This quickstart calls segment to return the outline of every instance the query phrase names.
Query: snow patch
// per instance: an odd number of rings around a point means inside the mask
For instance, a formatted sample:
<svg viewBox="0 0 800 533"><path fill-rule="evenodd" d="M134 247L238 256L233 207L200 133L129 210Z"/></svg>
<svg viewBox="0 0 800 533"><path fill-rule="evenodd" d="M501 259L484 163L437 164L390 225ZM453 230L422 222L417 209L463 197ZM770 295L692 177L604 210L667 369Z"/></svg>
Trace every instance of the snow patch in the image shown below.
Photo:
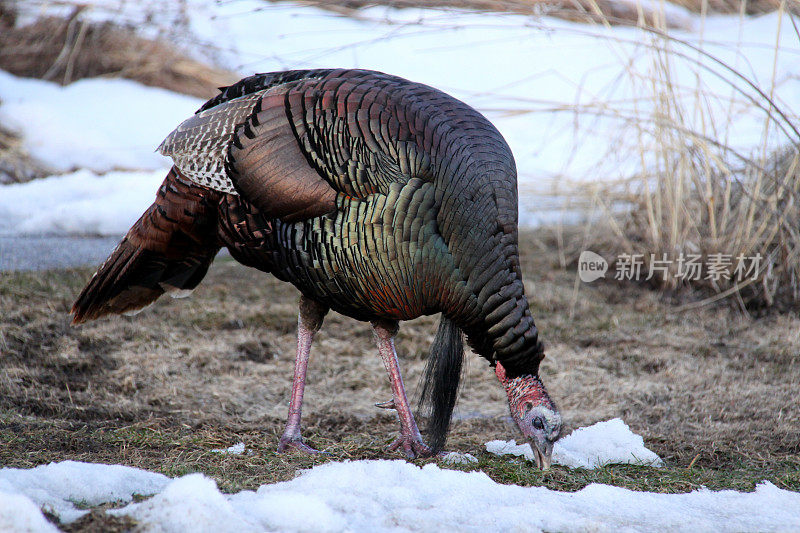
<svg viewBox="0 0 800 533"><path fill-rule="evenodd" d="M155 199L157 190L167 173L166 167L153 171L125 172L120 171L110 172L102 176L86 170L24 183L0 187L0 232L14 234L85 234L111 236L123 235Z"/></svg>
<svg viewBox="0 0 800 533"><path fill-rule="evenodd" d="M524 457L525 459L533 461L535 456L529 443L517 444L515 439L507 441L493 440L484 444L487 452L497 455L511 455L519 457Z"/></svg>
<svg viewBox="0 0 800 533"><path fill-rule="evenodd" d="M642 437L632 432L628 426L618 417L611 420L596 423L591 426L576 429L569 435L557 442L554 448L554 462L573 468L594 468L608 464L639 464L659 467L664 465L663 461L657 454L646 448Z"/></svg>
<svg viewBox="0 0 800 533"><path fill-rule="evenodd" d="M477 463L478 459L470 453L449 452L442 457L441 461L446 464L464 464Z"/></svg>
<svg viewBox="0 0 800 533"><path fill-rule="evenodd" d="M6 492L0 489L0 531L21 533L34 532L58 532L59 530L48 521L40 510L38 505L29 498L19 493L11 492Z"/></svg>
<svg viewBox="0 0 800 533"><path fill-rule="evenodd" d="M348 519L340 513L336 512L324 499L313 493L306 493L294 490L276 491L261 490L268 486L264 485L255 492L242 492L231 497L231 502L235 509L242 513L247 515L264 530L282 531L317 532L327 532L348 530Z"/></svg>
<svg viewBox="0 0 800 533"><path fill-rule="evenodd" d="M640 492L594 483L572 494L542 488L497 484L482 472L463 472L439 468L435 463L419 467L402 460L329 462L305 471L292 481L263 485L257 490L223 495L213 480L196 473L169 481L164 476L122 466L64 462L24 471L17 469L0 469L0 530L55 531L35 507L74 508L73 501L95 504L129 498L133 493L157 494L151 498L107 513L135 518L143 530L168 532L189 531L329 531L378 532L455 530L472 532L495 531L703 531L800 530L800 494L780 489L768 482L758 484L754 493L702 490L684 494L661 494ZM38 491L49 494L45 499Z"/></svg>
<svg viewBox="0 0 800 533"><path fill-rule="evenodd" d="M161 493L146 501L129 505L121 509L108 512L118 516L128 515L142 524L145 530L178 533L189 531L213 531L223 533L229 532L234 533L257 530L252 522L246 519L234 510L227 498L219 492L215 482L201 474L191 474L170 482Z"/></svg>
<svg viewBox="0 0 800 533"><path fill-rule="evenodd" d="M619 417L590 426L578 429L555 443L552 458L553 464L558 464L572 468L581 468L592 469L611 464L635 464L660 467L664 464L659 456L644 446L643 437L634 433ZM486 451L498 455L511 455L523 457L531 462L535 459L530 444L526 443L518 445L515 440L505 441L495 440L486 443Z"/></svg>
<svg viewBox="0 0 800 533"><path fill-rule="evenodd" d="M63 522L68 523L77 519L87 512L77 508L75 504L94 506L108 502L129 502L134 494L149 495L158 493L166 486L169 480L166 476L126 466L66 461L39 466L31 469L0 468L0 493L21 495L28 498L37 505L55 514Z"/></svg>
<svg viewBox="0 0 800 533"><path fill-rule="evenodd" d="M245 452L245 445L242 441L238 443L233 445L228 448L222 449L223 448L215 449L210 450L215 453L228 454L235 455L239 455Z"/></svg>
<svg viewBox="0 0 800 533"><path fill-rule="evenodd" d="M170 161L154 151L162 139L201 105L201 100L162 89L150 87L125 79L84 79L63 87L55 83L34 79L16 77L0 70L0 122L20 134L25 147L32 156L57 172L68 172L82 167L100 173L118 169L150 170L169 166Z"/></svg>

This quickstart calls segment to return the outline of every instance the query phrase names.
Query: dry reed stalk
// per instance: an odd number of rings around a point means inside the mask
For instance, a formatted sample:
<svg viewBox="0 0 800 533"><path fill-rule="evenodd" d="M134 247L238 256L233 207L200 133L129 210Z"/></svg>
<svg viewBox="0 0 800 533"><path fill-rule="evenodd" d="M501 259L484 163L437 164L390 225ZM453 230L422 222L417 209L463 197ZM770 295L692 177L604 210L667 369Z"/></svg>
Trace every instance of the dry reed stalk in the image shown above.
<svg viewBox="0 0 800 533"><path fill-rule="evenodd" d="M32 158L25 149L19 136L0 125L0 185L12 183L20 183L47 176L53 172L40 162Z"/></svg>
<svg viewBox="0 0 800 533"><path fill-rule="evenodd" d="M619 278L623 272L632 273L631 262L640 263L641 279L676 294L706 296L687 305L694 306L729 298L743 309L753 310L797 308L800 303L800 135L793 124L795 115L780 106L773 98L775 76L768 87L761 87L733 67L709 56L718 76L724 70L733 89L765 113L763 140L755 155L737 153L724 143L726 124L719 124L719 112L712 109L727 97L708 93L698 82L691 99L684 96L685 88L674 85L674 61L689 57L678 50L683 43L654 32L657 45L652 47L650 77L644 80L656 105L639 116L635 124L639 137L638 148L642 172L622 182L597 184L589 193L605 224L597 224L597 213L579 240L573 239L570 250L575 256L580 249L602 250ZM785 148L775 150L768 140L769 130L783 132ZM688 269L689 259L700 266ZM611 207L623 204L629 206L622 210Z"/></svg>
<svg viewBox="0 0 800 533"><path fill-rule="evenodd" d="M83 8L78 6L67 19L52 17L39 18L32 23L21 27L15 25L7 7L0 12L5 25L0 27L0 68L18 76L34 77L66 84L82 78L104 76L129 78L142 83L200 97L211 97L217 93L217 88L235 82L239 77L233 73L201 63L184 55L167 42L140 37L133 28L106 22L91 22L82 16Z"/></svg>
<svg viewBox="0 0 800 533"><path fill-rule="evenodd" d="M348 16L360 9L377 6L387 6L401 9L406 8L430 8L466 10L480 12L493 12L540 15L544 14L581 22L609 22L617 24L640 25L642 10L648 11L649 6L634 2L626 3L607 0L341 0L333 2L322 0L302 0L300 3L334 11ZM675 4L697 13L737 13L754 14L771 12L778 9L782 0L672 0L666 3ZM277 3L285 0L269 0ZM647 24L655 25L651 19Z"/></svg>

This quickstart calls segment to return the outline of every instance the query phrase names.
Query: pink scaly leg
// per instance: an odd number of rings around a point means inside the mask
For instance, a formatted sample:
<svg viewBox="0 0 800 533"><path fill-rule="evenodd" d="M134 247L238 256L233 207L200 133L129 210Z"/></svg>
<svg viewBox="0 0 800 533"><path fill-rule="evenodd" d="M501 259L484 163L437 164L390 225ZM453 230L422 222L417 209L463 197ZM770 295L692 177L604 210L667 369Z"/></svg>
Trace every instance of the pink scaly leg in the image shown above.
<svg viewBox="0 0 800 533"><path fill-rule="evenodd" d="M328 308L309 299L301 297L299 307L297 342L297 348L293 382L289 411L286 426L278 447L278 452L285 452L288 448L297 451L312 454L319 453L318 451L304 443L301 434L301 414L306 374L310 350L314 335L320 328Z"/></svg>
<svg viewBox="0 0 800 533"><path fill-rule="evenodd" d="M411 459L418 457L427 457L432 455L430 448L424 443L408 403L394 345L393 339L398 330L398 323L389 321L376 321L372 323L380 354L390 379L393 396L392 402L386 402L380 406L396 409L400 420L401 434L389 447L390 451L401 449L406 456Z"/></svg>

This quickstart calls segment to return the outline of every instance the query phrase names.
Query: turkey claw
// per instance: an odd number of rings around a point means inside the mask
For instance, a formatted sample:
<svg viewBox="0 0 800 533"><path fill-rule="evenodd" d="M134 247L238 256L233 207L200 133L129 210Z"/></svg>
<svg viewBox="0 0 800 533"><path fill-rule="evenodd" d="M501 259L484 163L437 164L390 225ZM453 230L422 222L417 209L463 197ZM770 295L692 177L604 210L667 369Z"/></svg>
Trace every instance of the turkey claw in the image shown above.
<svg viewBox="0 0 800 533"><path fill-rule="evenodd" d="M279 443L278 450L277 448L278 453L285 453L289 452L313 455L325 453L315 449L308 445L301 439L282 438Z"/></svg>
<svg viewBox="0 0 800 533"><path fill-rule="evenodd" d="M392 443L387 447L387 451L392 451L399 450L404 454L407 459L430 457L434 455L431 449L419 439L415 439L408 437L400 436Z"/></svg>

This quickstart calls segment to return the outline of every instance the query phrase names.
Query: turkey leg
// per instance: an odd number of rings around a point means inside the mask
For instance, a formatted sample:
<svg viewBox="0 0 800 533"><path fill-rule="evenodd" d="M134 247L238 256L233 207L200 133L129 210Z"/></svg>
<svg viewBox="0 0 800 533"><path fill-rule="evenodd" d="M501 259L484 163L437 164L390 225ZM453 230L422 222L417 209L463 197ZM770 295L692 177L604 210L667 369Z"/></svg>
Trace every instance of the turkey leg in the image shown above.
<svg viewBox="0 0 800 533"><path fill-rule="evenodd" d="M389 375L393 396L391 403L384 402L388 408L393 408L397 410L401 427L400 436L388 447L390 451L401 449L407 458L426 457L432 455L430 448L424 443L408 403L394 345L394 339L399 327L397 321L376 321L371 323L378 346L379 353Z"/></svg>
<svg viewBox="0 0 800 533"><path fill-rule="evenodd" d="M299 306L296 361L295 365L289 412L285 429L278 446L278 452L285 452L287 448L306 453L314 454L320 452L304 443L301 434L301 414L306 374L310 350L314 335L320 328L328 308L301 295Z"/></svg>

